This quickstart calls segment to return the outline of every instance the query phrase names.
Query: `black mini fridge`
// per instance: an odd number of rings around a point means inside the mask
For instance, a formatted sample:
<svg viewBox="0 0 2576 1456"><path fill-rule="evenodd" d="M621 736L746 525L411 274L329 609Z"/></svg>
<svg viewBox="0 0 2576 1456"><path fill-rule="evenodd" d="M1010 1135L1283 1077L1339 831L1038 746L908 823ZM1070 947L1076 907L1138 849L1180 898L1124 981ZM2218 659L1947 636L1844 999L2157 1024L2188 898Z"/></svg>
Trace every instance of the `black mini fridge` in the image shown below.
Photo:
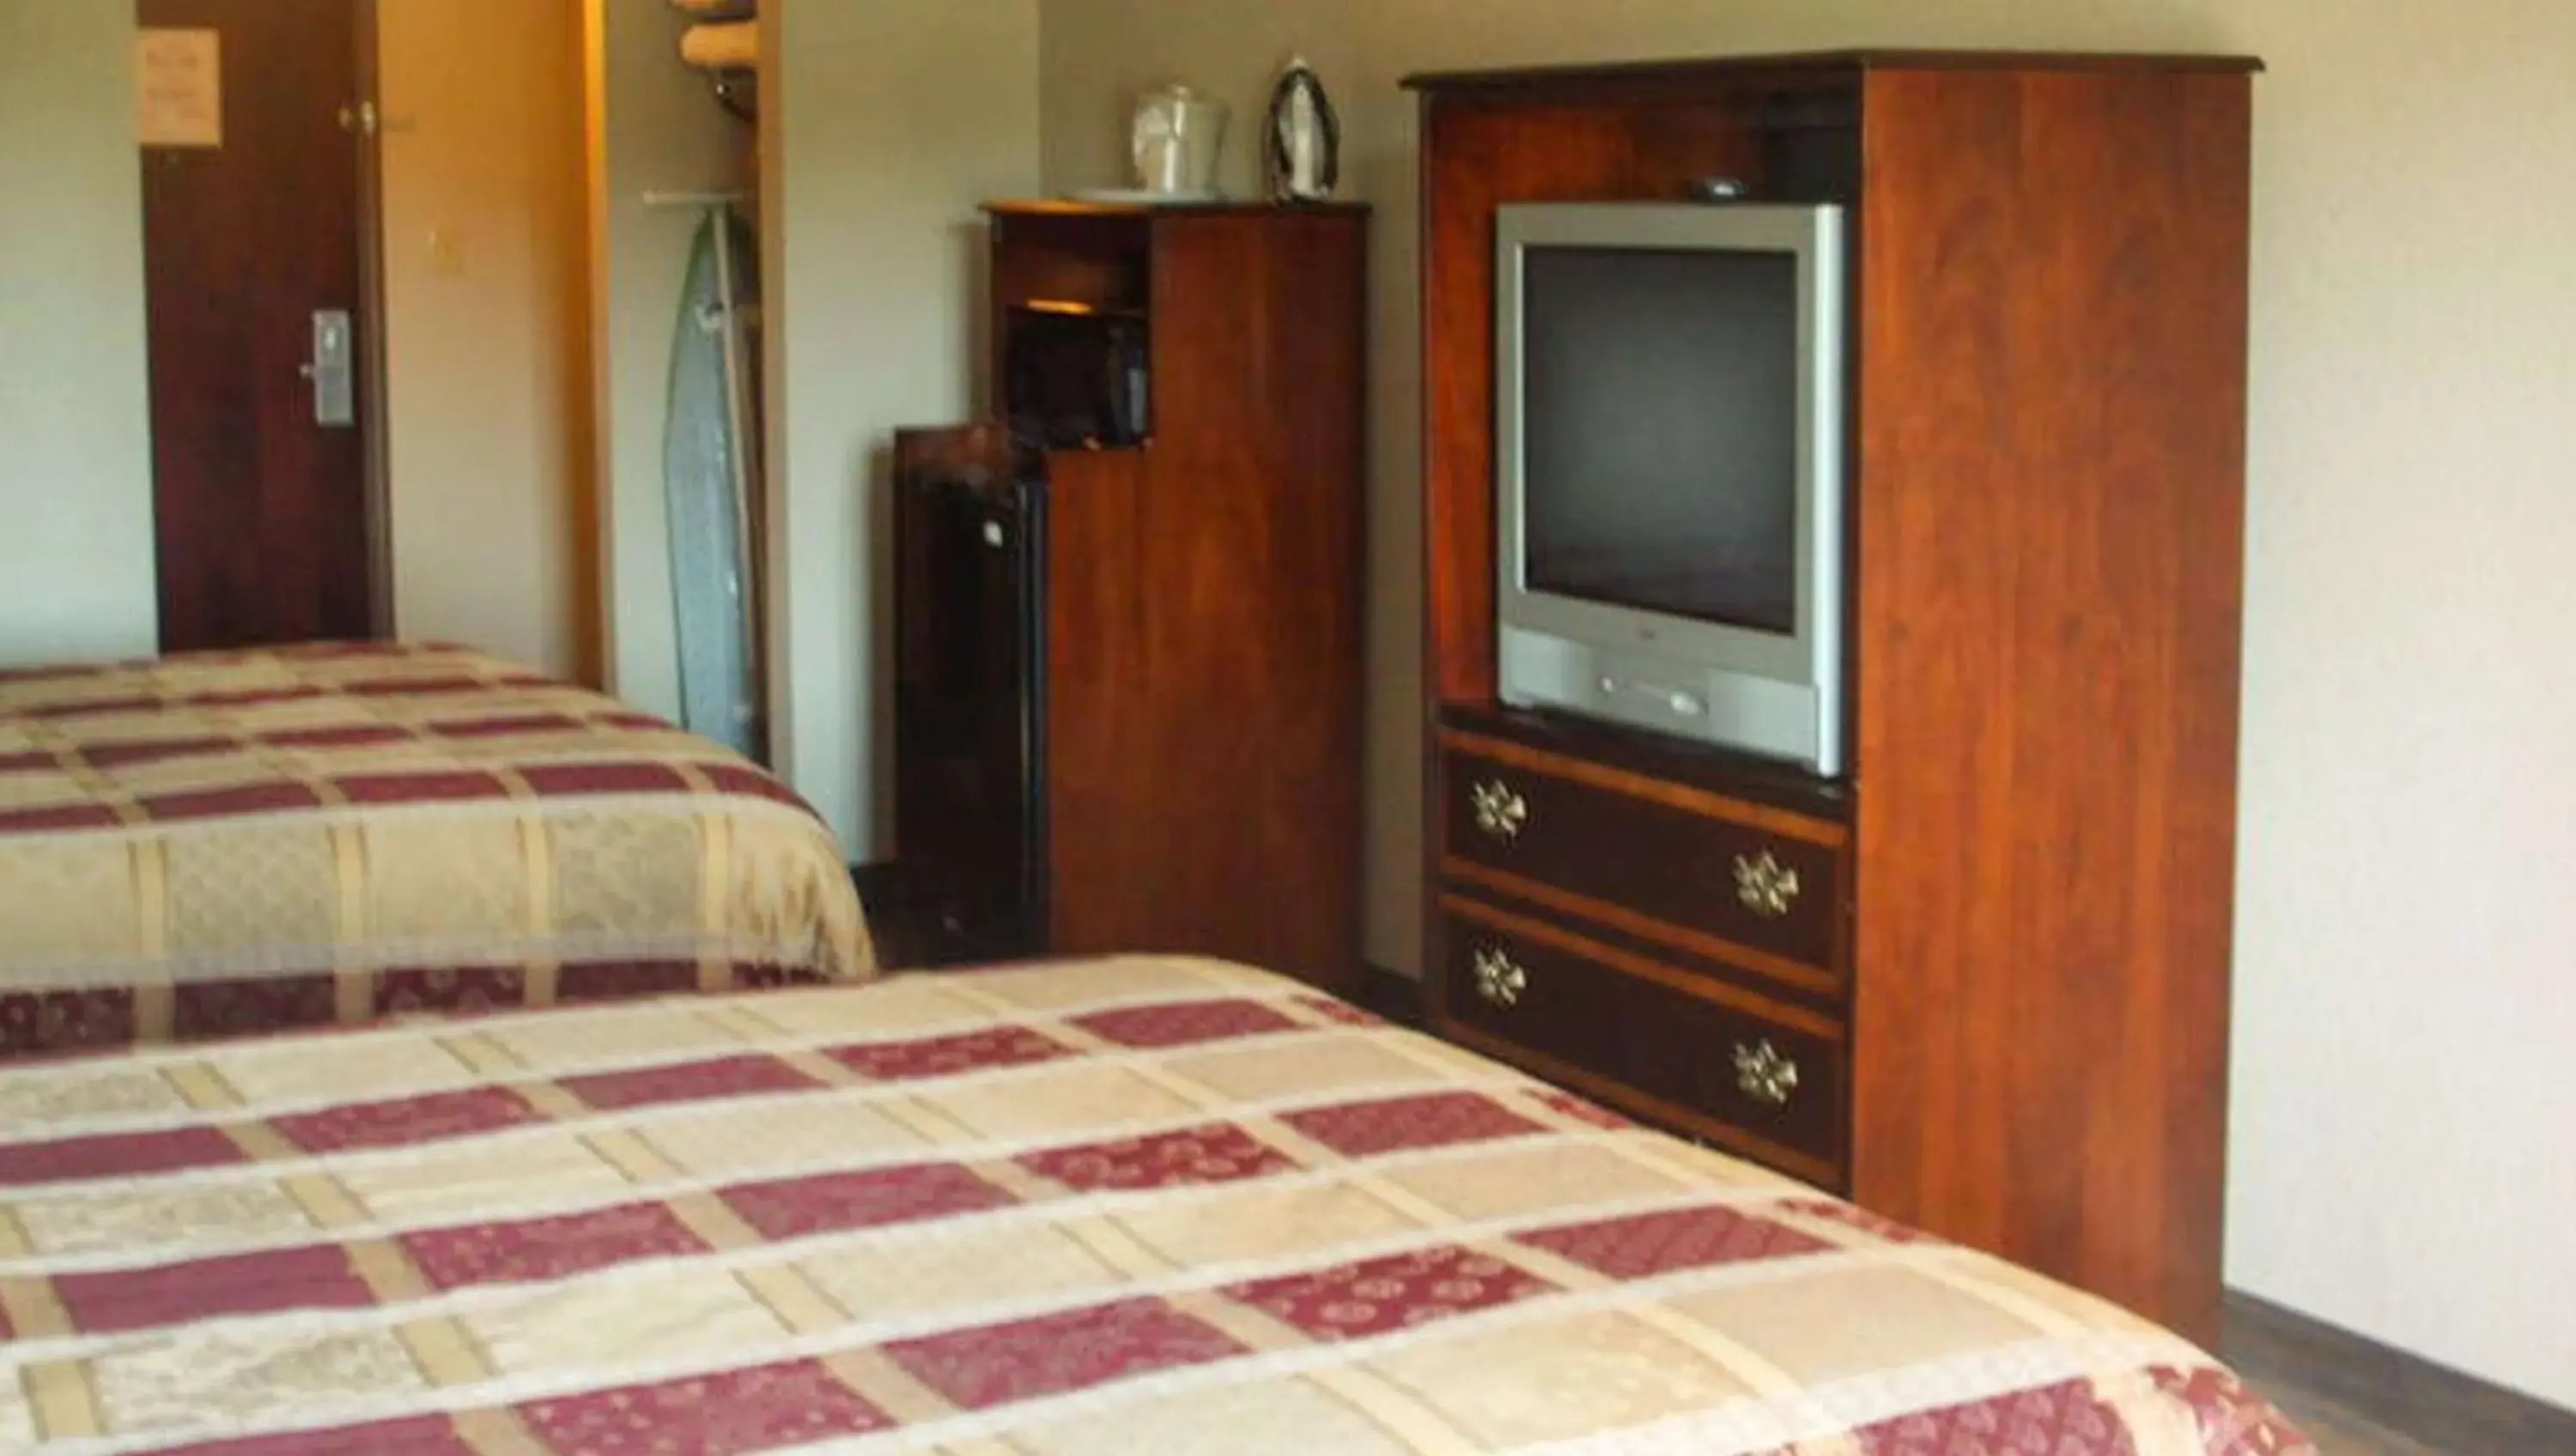
<svg viewBox="0 0 2576 1456"><path fill-rule="evenodd" d="M930 965L984 962L1043 952L1048 932L1044 777L1046 492L1044 456L1015 444L1004 425L897 432L894 465L897 854L892 911L907 959Z"/></svg>

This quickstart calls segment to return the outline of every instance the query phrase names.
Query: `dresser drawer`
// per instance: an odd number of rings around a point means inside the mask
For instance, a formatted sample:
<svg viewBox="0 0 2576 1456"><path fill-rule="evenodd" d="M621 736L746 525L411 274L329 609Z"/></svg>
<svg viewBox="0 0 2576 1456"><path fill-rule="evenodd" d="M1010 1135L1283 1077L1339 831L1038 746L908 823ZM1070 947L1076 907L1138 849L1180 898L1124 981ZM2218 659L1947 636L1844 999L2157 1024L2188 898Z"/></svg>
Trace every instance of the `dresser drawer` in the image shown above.
<svg viewBox="0 0 2576 1456"><path fill-rule="evenodd" d="M1809 984L1838 972L1836 937L1841 917L1841 826L1729 800L1705 791L1570 762L1560 765L1536 751L1510 749L1508 758L1453 746L1443 750L1444 851L1471 879L1479 867L1558 894L1556 908L1607 920L1652 937L1658 921L1684 943L1706 937L1810 968Z"/></svg>
<svg viewBox="0 0 2576 1456"><path fill-rule="evenodd" d="M1508 1058L1516 1051L1542 1077L1578 1072L1611 1086L1580 1087L1616 1102L1621 1088L1685 1114L1672 1120L1729 1149L1831 1187L1840 1187L1847 1124L1846 1031L1840 1023L1804 1009L1763 1003L1586 939L1578 933L1450 894L1442 898L1442 1005L1450 1028Z"/></svg>

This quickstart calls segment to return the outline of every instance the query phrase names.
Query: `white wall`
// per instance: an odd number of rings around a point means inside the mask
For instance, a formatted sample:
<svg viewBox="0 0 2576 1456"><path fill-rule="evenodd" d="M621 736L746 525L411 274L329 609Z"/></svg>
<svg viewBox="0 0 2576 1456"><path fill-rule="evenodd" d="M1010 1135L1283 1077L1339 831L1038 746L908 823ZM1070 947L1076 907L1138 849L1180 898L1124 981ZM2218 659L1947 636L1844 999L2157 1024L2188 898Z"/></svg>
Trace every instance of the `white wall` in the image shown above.
<svg viewBox="0 0 2576 1456"><path fill-rule="evenodd" d="M2576 646L2576 348L2576 275L2562 261L2576 223L2576 9L2542 0L2390 8L2357 25L2349 7L2271 0L2247 17L2278 69L2259 91L2253 461L2229 1269L2247 1288L2576 1407L2576 1060Z"/></svg>
<svg viewBox="0 0 2576 1456"><path fill-rule="evenodd" d="M1329 83L1337 111L1394 102L1395 97L1352 86L1360 63L1359 0L1248 0L1195 6L1163 0L1045 0L1042 163L1049 187L1133 186L1128 130L1133 98L1148 90L1178 82L1227 101L1231 110L1220 186L1234 196L1257 196L1261 173L1256 138L1277 73L1290 55L1301 54Z"/></svg>
<svg viewBox="0 0 2576 1456"><path fill-rule="evenodd" d="M158 639L131 7L10 1L0 4L0 523L0 664L148 654Z"/></svg>
<svg viewBox="0 0 2576 1456"><path fill-rule="evenodd" d="M2561 264L2576 221L2576 9L2548 0L2358 7L2332 0L1961 0L1935 8L1886 0L1397 0L1315 8L1248 0L1045 0L1047 183L1062 188L1110 180L1121 91L1178 76L1254 115L1286 41L1352 60L1324 77L1353 121L1345 167L1376 216L1370 949L1388 965L1416 961L1419 617L1413 116L1393 87L1411 69L1878 44L2248 51L2273 65L2257 85L2252 476L2229 1275L2238 1286L2560 1403L2576 1404L2576 1264L2564 1244L2576 1217L2576 900L2563 883L2576 851L2576 446L2576 272ZM1241 133L1229 175L1252 175Z"/></svg>
<svg viewBox="0 0 2576 1456"><path fill-rule="evenodd" d="M861 859L878 856L888 744L876 682L884 655L876 463L897 424L952 422L969 413L979 345L980 200L1036 187L1038 0L772 0L763 13L774 64L765 77L764 261L769 278L772 490L774 715L783 762ZM384 39L395 579L398 630L474 641L562 672L594 669L600 606L591 500L590 293L583 3L560 0L384 0ZM156 639L137 177L131 109L130 12L90 0L0 1L0 385L0 510L25 527L0 539L0 656L23 659L148 652ZM661 418L640 340L668 326L641 308L610 319L620 428ZM621 181L666 142L608 137L607 169ZM652 592L655 549L627 540L620 594ZM607 442L621 500L632 493L639 435ZM647 0L603 0L626 12L665 10Z"/></svg>
<svg viewBox="0 0 2576 1456"><path fill-rule="evenodd" d="M589 670L589 555L582 522L588 417L584 402L579 16L568 0L383 0L383 49L396 623L404 634L468 639L564 673ZM140 200L132 98L132 9L96 0L12 0L0 6L0 512L13 526L0 540L0 658L23 660L150 652L157 640Z"/></svg>
<svg viewBox="0 0 2576 1456"><path fill-rule="evenodd" d="M762 188L770 434L772 577L773 736L788 776L838 830L855 861L889 851L887 778L886 611L884 455L895 427L967 419L980 358L983 239L978 202L1032 191L1037 180L1038 0L770 0L764 7Z"/></svg>
<svg viewBox="0 0 2576 1456"><path fill-rule="evenodd" d="M386 274L391 526L396 628L405 637L464 641L564 676L596 677L597 600L590 519L591 446L582 14L574 0L383 0L379 8Z"/></svg>
<svg viewBox="0 0 2576 1456"><path fill-rule="evenodd" d="M678 302L701 213L645 205L646 192L734 191L749 185L748 129L722 112L703 77L679 61L678 40L687 20L670 6L622 0L585 0L589 150L593 399L606 682L611 691L645 710L676 720L681 704L663 473L663 439Z"/></svg>

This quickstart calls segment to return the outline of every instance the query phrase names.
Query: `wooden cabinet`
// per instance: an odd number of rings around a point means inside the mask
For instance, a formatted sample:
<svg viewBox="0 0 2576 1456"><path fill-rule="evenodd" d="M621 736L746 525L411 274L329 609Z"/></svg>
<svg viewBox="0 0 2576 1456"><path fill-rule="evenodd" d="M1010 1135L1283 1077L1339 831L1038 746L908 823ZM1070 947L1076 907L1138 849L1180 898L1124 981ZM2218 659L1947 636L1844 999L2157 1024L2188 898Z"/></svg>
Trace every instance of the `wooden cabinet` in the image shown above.
<svg viewBox="0 0 2576 1456"><path fill-rule="evenodd" d="M1442 1032L1948 1237L2004 1254L2205 1339L2216 1332L2224 1146L2243 505L2251 62L2227 58L1862 53L1416 78L1422 105L1430 1012ZM1851 223L1847 519L1849 776L1823 783L1751 759L1498 706L1495 627L1494 210L1508 201L1678 200L1707 176L1739 178L1756 197L1842 203Z"/></svg>
<svg viewBox="0 0 2576 1456"><path fill-rule="evenodd" d="M1837 933L1842 923L1843 825L1748 803L1705 789L1620 769L1600 760L1561 757L1492 737L1453 731L1441 736L1444 834L1450 872L1474 881L1520 885L1566 909L1604 920L1632 919L1651 939L1741 963L1803 989L1839 988Z"/></svg>
<svg viewBox="0 0 2576 1456"><path fill-rule="evenodd" d="M1653 773L1619 753L1623 732L1574 752L1533 715L1462 715L1436 741L1442 825L1433 1017L1448 1033L1708 1141L1839 1191L1848 1187L1850 1004L1843 931L1849 922L1847 830L1831 813L1792 809L1726 793L1722 773L1688 776Z"/></svg>
<svg viewBox="0 0 2576 1456"><path fill-rule="evenodd" d="M1621 948L1582 921L1453 892L1442 899L1444 1022L1459 1039L1637 1109L1657 1120L1834 1190L1844 1184L1849 1033L1840 1016L1749 991L1736 981L1680 969L1647 950Z"/></svg>
<svg viewBox="0 0 2576 1456"><path fill-rule="evenodd" d="M1042 949L1057 953L1178 952L1233 958L1348 992L1359 985L1363 333L1367 211L1356 206L1131 208L1031 202L992 205L994 400L1020 442L1043 444L1044 518L1033 806L1041 848Z"/></svg>

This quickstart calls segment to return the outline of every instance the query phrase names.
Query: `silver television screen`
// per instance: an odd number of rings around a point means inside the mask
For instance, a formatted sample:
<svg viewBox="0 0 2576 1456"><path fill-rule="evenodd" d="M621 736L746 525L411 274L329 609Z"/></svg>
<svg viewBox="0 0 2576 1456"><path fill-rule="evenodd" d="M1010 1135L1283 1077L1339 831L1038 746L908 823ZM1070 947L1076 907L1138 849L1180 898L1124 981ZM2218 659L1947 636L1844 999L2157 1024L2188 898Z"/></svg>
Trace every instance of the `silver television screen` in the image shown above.
<svg viewBox="0 0 2576 1456"><path fill-rule="evenodd" d="M1786 635L1797 630L1800 298L1797 257L1779 252L1532 246L1524 250L1522 491L1526 585L1547 593Z"/></svg>
<svg viewBox="0 0 2576 1456"><path fill-rule="evenodd" d="M1495 444L1498 695L1503 703L1578 712L1799 762L1828 777L1841 773L1844 373L1842 212L1833 204L1748 202L1717 205L1642 203L1507 204L1496 213Z"/></svg>

